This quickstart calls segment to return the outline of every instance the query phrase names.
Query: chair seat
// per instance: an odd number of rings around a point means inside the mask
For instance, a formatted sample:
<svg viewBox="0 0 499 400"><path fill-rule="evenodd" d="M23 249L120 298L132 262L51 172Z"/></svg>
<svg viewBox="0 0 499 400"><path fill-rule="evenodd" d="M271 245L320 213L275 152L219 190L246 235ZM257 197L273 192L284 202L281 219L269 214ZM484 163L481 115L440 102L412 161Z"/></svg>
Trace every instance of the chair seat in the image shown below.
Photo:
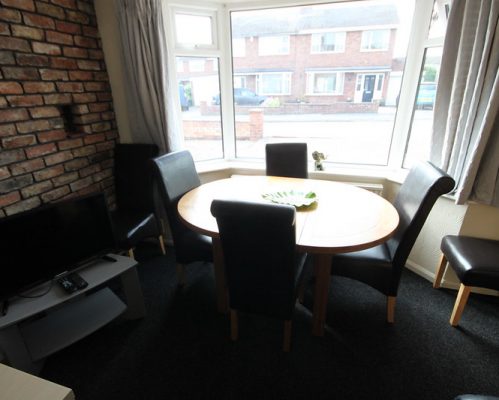
<svg viewBox="0 0 499 400"><path fill-rule="evenodd" d="M156 237L160 234L156 218L153 213L136 213L132 214L128 212L113 211L111 213L111 217L115 231L115 233L119 247L125 249L136 246L137 243L145 237Z"/></svg>
<svg viewBox="0 0 499 400"><path fill-rule="evenodd" d="M383 293L387 295L396 295L396 284L393 288L391 276L392 274L392 261L386 244L382 244L365 250L355 252L336 254L332 260L332 264L331 275L337 275L344 276L367 283Z"/></svg>
<svg viewBox="0 0 499 400"><path fill-rule="evenodd" d="M450 265L456 273L461 283L467 286L474 286L491 289L499 290L499 241L470 237L448 235L443 238L441 244L441 250L449 262Z"/></svg>
<svg viewBox="0 0 499 400"><path fill-rule="evenodd" d="M212 239L209 237L190 230L184 230L181 234L181 238L175 238L174 236L175 253L177 262L181 264L187 264L198 261L213 262L213 252ZM179 239L178 242L175 241Z"/></svg>

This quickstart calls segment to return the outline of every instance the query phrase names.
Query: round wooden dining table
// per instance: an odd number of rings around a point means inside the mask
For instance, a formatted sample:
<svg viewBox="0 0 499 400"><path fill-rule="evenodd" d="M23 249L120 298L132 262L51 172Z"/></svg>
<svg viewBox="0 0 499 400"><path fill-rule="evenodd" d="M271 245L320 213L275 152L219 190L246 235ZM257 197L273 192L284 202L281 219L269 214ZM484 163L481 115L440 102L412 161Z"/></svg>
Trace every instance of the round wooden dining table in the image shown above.
<svg viewBox="0 0 499 400"><path fill-rule="evenodd" d="M315 193L317 201L309 206L297 208L296 219L296 246L298 251L313 255L315 278L312 331L314 335L323 336L329 291L330 275L332 258L334 254L361 250L369 248L384 242L393 234L399 223L399 216L392 204L377 194L350 184L321 180L277 177L271 176L235 176L204 184L186 193L178 203L178 211L183 222L194 231L213 237L214 262L218 310L224 313L228 310L222 251L216 219L211 215L210 208L213 199L226 199L259 202L269 202L262 195L280 192Z"/></svg>

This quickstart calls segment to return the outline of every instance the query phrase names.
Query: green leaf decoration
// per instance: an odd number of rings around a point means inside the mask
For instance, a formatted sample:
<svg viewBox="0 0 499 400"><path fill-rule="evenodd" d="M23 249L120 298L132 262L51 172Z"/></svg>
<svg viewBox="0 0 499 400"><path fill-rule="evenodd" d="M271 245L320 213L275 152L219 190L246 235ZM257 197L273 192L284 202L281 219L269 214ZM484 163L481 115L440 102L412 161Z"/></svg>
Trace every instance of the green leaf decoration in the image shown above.
<svg viewBox="0 0 499 400"><path fill-rule="evenodd" d="M311 191L312 192L304 193L305 192L290 190L292 191L282 191L262 194L262 198L269 201L280 204L284 204L291 205L297 208L301 208L310 206L318 201L316 193Z"/></svg>

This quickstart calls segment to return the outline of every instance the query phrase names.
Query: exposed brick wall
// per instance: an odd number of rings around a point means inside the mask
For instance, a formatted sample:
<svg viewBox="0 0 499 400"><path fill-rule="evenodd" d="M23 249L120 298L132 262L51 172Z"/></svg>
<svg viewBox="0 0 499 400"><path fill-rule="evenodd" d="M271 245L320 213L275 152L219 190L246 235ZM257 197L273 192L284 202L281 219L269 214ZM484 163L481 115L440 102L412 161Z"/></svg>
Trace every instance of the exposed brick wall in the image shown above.
<svg viewBox="0 0 499 400"><path fill-rule="evenodd" d="M112 203L114 190L112 173L114 144L118 137L109 83L92 0L0 0L0 217L17 213L50 202L73 196L104 190Z"/></svg>

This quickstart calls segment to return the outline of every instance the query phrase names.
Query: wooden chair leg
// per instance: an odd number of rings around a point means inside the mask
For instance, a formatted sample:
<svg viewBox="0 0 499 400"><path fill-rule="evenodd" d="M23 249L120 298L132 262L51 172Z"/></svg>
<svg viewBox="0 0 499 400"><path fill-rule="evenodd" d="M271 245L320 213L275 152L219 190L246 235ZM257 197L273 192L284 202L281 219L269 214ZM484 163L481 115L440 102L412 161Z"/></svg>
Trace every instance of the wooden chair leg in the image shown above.
<svg viewBox="0 0 499 400"><path fill-rule="evenodd" d="M459 322L470 293L471 287L461 284L459 290L454 306L450 320L450 324L453 326L457 326Z"/></svg>
<svg viewBox="0 0 499 400"><path fill-rule="evenodd" d="M231 341L236 341L238 338L238 315L236 310L231 309L230 312L231 335Z"/></svg>
<svg viewBox="0 0 499 400"><path fill-rule="evenodd" d="M128 256L133 259L135 260L134 252L133 248L130 248L128 251Z"/></svg>
<svg viewBox="0 0 499 400"><path fill-rule="evenodd" d="M185 284L185 269L184 265L177 263L176 265L176 269L178 282L178 286L184 286Z"/></svg>
<svg viewBox="0 0 499 400"><path fill-rule="evenodd" d="M394 315L395 309L396 297L394 296L387 296L387 322L393 324L394 322Z"/></svg>
<svg viewBox="0 0 499 400"><path fill-rule="evenodd" d="M158 239L159 241L160 247L163 255L166 255L166 250L164 242L163 235L159 235Z"/></svg>
<svg viewBox="0 0 499 400"><path fill-rule="evenodd" d="M433 288L440 288L442 278L447 266L447 260L444 254L442 252L440 259L439 265L436 272L433 284Z"/></svg>
<svg viewBox="0 0 499 400"><path fill-rule="evenodd" d="M284 330L283 347L283 351L286 352L290 352L291 342L292 320L287 320L285 321L284 322Z"/></svg>

